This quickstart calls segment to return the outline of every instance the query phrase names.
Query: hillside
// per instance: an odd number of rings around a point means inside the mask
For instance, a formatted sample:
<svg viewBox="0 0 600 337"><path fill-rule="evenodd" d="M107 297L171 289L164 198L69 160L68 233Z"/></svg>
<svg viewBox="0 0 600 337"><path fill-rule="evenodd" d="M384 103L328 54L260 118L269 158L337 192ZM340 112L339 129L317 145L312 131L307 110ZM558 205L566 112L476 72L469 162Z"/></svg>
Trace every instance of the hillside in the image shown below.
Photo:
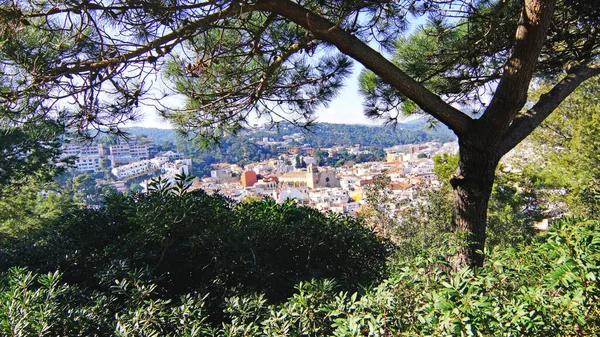
<svg viewBox="0 0 600 337"><path fill-rule="evenodd" d="M406 123L398 124L395 128L391 126L375 126L321 123L309 128L300 128L287 123L281 123L277 126L264 126L246 130L235 136L241 140L256 138L261 139L267 137L277 141L283 140L283 136L299 133L303 134L305 138L305 143L314 147L351 146L357 144L364 146L391 147L395 145L425 142L435 140L443 142L455 140L454 134L443 125L437 126L437 129L429 129L427 123L419 120ZM152 137L157 144L168 142L174 143L181 137L175 130L137 127L131 127L124 130L135 135L144 135ZM236 143L231 138L230 143Z"/></svg>

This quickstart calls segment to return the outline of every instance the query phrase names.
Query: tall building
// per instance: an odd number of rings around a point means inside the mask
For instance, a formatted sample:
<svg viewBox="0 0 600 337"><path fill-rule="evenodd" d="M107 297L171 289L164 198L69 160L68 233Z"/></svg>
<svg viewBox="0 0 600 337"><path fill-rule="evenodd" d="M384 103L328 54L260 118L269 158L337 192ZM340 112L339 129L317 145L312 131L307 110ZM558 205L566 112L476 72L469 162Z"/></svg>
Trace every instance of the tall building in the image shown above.
<svg viewBox="0 0 600 337"><path fill-rule="evenodd" d="M150 154L148 145L145 144L141 145L122 143L120 144L112 145L109 147L110 157L109 157L112 162L112 167L116 166L120 164L126 164L135 161L144 160L149 158Z"/></svg>
<svg viewBox="0 0 600 337"><path fill-rule="evenodd" d="M97 172L101 170L100 163L101 158L105 157L105 152L103 146L99 144L95 145L84 145L74 143L76 144L63 144L61 147L61 159L74 158L75 169L79 171L90 172Z"/></svg>
<svg viewBox="0 0 600 337"><path fill-rule="evenodd" d="M76 168L79 171L90 172L97 172L101 171L101 167L100 162L101 158L97 156L90 156L86 157L79 157L79 158L75 160L75 164Z"/></svg>

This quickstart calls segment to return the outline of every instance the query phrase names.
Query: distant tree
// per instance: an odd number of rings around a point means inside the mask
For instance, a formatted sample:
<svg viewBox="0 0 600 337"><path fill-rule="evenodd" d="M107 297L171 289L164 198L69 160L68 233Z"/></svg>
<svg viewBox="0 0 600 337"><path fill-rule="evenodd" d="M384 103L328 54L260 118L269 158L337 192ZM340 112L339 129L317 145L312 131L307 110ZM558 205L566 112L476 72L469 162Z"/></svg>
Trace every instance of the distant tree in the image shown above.
<svg viewBox="0 0 600 337"><path fill-rule="evenodd" d="M0 237L6 236L10 236L20 237L40 230L49 222L58 219L71 209L75 207L75 203L71 196L66 193L56 193L54 184L42 184L31 182L28 184L12 188L10 195L5 194L0 200Z"/></svg>
<svg viewBox="0 0 600 337"><path fill-rule="evenodd" d="M29 124L21 128L4 125L0 127L0 235L13 235L26 233L40 228L46 220L59 216L63 211L73 206L72 202L69 197L55 193L57 186L51 181L58 175L63 172L65 168L54 165L60 160L60 143L56 138L64 131L59 124L47 122Z"/></svg>
<svg viewBox="0 0 600 337"><path fill-rule="evenodd" d="M398 226L397 217L393 212L395 202L388 187L391 181L388 175L384 175L376 178L371 184L364 187L362 195L366 205L359 211L359 216L365 220L367 226L383 237L389 238L393 237Z"/></svg>
<svg viewBox="0 0 600 337"><path fill-rule="evenodd" d="M60 150L60 144L57 140L57 136L62 133L62 128L56 124L50 123L45 123L41 124L32 124L28 125L24 128L8 127L0 127L0 197L5 193L9 193L11 189L17 188L21 185L27 184L32 180L39 182L45 182L49 181L63 170L53 165L59 160Z"/></svg>
<svg viewBox="0 0 600 337"><path fill-rule="evenodd" d="M329 152L324 150L319 149L314 152L314 156L319 157L327 157L329 156Z"/></svg>
<svg viewBox="0 0 600 337"><path fill-rule="evenodd" d="M94 178L89 174L85 173L83 174L79 174L74 177L71 182L71 187L74 193L76 199L84 201L87 196L93 195L96 189L96 183Z"/></svg>
<svg viewBox="0 0 600 337"><path fill-rule="evenodd" d="M369 162L376 161L377 159L376 155L372 153L361 153L357 155L355 160L356 160L357 163Z"/></svg>
<svg viewBox="0 0 600 337"><path fill-rule="evenodd" d="M535 178L535 188L554 191L548 195L549 201L557 205L565 202L566 208L571 215L584 215L596 219L600 213L600 95L599 82L587 83L579 88L568 98L563 103L551 117L547 119L533 135L532 140L532 145L534 156L540 159L528 164Z"/></svg>
<svg viewBox="0 0 600 337"><path fill-rule="evenodd" d="M168 141L164 141L160 143L157 149L160 151L176 151L176 147L175 146L172 142Z"/></svg>
<svg viewBox="0 0 600 337"><path fill-rule="evenodd" d="M108 159L104 158L100 160L100 167L105 170L106 169L110 169L112 165L111 166L111 161Z"/></svg>

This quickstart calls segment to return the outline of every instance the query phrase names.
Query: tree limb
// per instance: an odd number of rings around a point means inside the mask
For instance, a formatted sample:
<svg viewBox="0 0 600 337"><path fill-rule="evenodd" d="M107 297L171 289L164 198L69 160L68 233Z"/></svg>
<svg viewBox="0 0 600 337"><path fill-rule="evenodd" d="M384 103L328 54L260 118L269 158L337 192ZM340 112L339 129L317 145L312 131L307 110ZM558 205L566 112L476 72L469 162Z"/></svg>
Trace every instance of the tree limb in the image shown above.
<svg viewBox="0 0 600 337"><path fill-rule="evenodd" d="M221 11L219 11L187 24L176 30L162 36L134 50L99 61L76 62L72 64L64 64L49 71L43 76L51 78L64 75L77 74L87 71L90 71L102 69L130 62L136 58L154 50L168 43L178 44L182 40L196 32L200 28L228 17L241 13L250 8L232 4L231 6ZM147 59L143 59L139 61L147 61Z"/></svg>
<svg viewBox="0 0 600 337"><path fill-rule="evenodd" d="M288 0L258 0L255 5L255 9L271 12L280 15L310 31L318 38L335 46L343 53L351 57L365 66L417 104L426 112L446 125L457 134L462 134L467 131L473 120L468 116L445 102L438 96L410 77L382 55L350 33L345 31L336 25L301 6Z"/></svg>
<svg viewBox="0 0 600 337"><path fill-rule="evenodd" d="M265 89L267 84L275 73L281 66L281 65L293 55L309 45L313 41L313 37L307 36L305 38L292 44L287 50L283 51L265 71L262 77L259 85L255 91L253 95L253 99L260 98L260 97Z"/></svg>
<svg viewBox="0 0 600 337"><path fill-rule="evenodd" d="M534 70L546 38L547 32L552 22L555 0L526 0L523 7L519 24L516 32L514 45L510 56L504 66L504 72L493 97L488 107L481 118L475 122L478 126L473 130L477 136L475 140L483 147L488 147L496 143L502 136L510 123L525 104L527 99L527 94Z"/></svg>
<svg viewBox="0 0 600 337"><path fill-rule="evenodd" d="M524 114L517 117L509 127L500 141L499 150L502 155L508 152L524 139L537 127L581 84L585 81L595 76L600 75L600 64L594 64L596 65L578 67L571 69L565 78L564 78L548 92L542 95L536 104Z"/></svg>

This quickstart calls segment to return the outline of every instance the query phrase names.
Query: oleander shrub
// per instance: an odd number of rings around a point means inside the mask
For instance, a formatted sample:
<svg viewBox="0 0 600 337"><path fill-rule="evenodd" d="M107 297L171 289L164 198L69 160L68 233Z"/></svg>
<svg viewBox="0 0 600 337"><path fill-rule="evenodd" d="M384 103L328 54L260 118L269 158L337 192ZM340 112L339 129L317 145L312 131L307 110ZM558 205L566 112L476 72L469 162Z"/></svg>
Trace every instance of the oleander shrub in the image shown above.
<svg viewBox="0 0 600 337"><path fill-rule="evenodd" d="M474 269L467 268L455 273L448 273L444 256L424 254L414 259L397 262L389 278L360 297L343 292L336 293L328 282L320 281L298 285L296 294L287 302L271 309L260 323L262 329L256 328L262 335L361 336L591 336L600 335L600 284L598 280L600 264L600 222L568 219L555 223L550 231L533 243L494 253L482 268Z"/></svg>

